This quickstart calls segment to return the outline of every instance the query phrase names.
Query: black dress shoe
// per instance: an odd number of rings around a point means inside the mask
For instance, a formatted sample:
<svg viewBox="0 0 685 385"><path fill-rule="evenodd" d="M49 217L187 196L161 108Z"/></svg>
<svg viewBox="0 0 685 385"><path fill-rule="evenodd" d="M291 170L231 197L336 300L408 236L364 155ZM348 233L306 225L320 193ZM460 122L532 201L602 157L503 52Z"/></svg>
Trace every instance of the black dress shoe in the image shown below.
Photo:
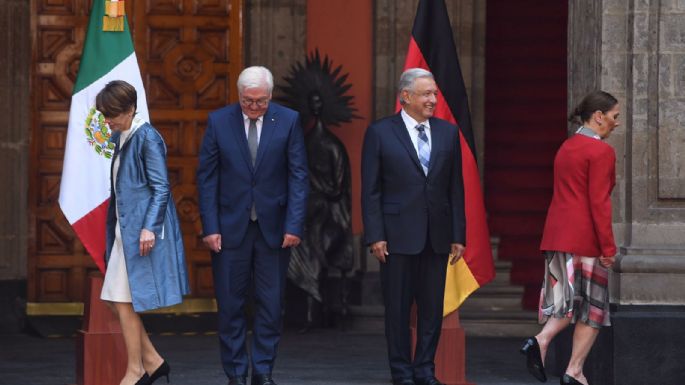
<svg viewBox="0 0 685 385"><path fill-rule="evenodd" d="M431 377L420 378L416 378L415 381L416 385L445 385L440 382L433 376L429 376Z"/></svg>
<svg viewBox="0 0 685 385"><path fill-rule="evenodd" d="M137 385L146 385L150 384L150 378L148 374L147 373L143 373L145 374L134 384Z"/></svg>
<svg viewBox="0 0 685 385"><path fill-rule="evenodd" d="M583 385L582 383L577 380L573 377L567 374L564 374L560 379L560 384L563 385Z"/></svg>
<svg viewBox="0 0 685 385"><path fill-rule="evenodd" d="M229 380L228 385L245 385L247 384L246 380L246 376L237 376L239 377L235 377L229 378Z"/></svg>
<svg viewBox="0 0 685 385"><path fill-rule="evenodd" d="M166 377L166 382L169 383L169 379L170 367L166 360L162 361L164 362L150 375L149 385L150 384L154 383L157 379L162 377Z"/></svg>
<svg viewBox="0 0 685 385"><path fill-rule="evenodd" d="M253 374L251 380L251 385L278 385L273 380L271 376L271 374Z"/></svg>
<svg viewBox="0 0 685 385"><path fill-rule="evenodd" d="M416 385L416 383L411 379L404 379L400 380L393 380L393 385Z"/></svg>
<svg viewBox="0 0 685 385"><path fill-rule="evenodd" d="M531 336L530 338L526 339L523 345L520 350L522 354L526 355L527 359L527 366L529 373L541 382L546 382L547 380L541 356L540 348L536 338Z"/></svg>

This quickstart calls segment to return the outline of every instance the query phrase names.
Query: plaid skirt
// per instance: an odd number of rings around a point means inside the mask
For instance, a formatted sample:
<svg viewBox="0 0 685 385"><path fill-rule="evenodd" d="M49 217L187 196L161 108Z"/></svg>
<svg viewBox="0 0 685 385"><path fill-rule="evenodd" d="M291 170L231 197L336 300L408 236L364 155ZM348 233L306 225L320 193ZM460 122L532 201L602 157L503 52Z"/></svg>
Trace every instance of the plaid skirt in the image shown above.
<svg viewBox="0 0 685 385"><path fill-rule="evenodd" d="M569 253L557 251L546 251L545 275L540 298L539 319L540 324L546 322L549 317L561 318L568 317L574 323L579 320L594 328L601 328L601 326L610 326L609 298L608 285L608 269L599 264L599 258L579 256Z"/></svg>

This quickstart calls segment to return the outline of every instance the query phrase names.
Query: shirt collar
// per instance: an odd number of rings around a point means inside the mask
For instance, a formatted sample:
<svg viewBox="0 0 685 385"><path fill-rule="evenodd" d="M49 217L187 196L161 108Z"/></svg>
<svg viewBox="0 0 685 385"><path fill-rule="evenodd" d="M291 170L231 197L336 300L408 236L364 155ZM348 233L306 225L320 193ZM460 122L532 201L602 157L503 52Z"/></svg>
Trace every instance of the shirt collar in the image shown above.
<svg viewBox="0 0 685 385"><path fill-rule="evenodd" d="M583 126L581 126L576 132L576 134L578 134L593 138L600 140L601 140L601 137L591 129L587 127Z"/></svg>
<svg viewBox="0 0 685 385"><path fill-rule="evenodd" d="M426 129L430 129L430 124L428 119L421 123L417 122L414 118L412 118L403 108L400 113L403 120L406 126L410 128L414 128L419 124L423 124Z"/></svg>
<svg viewBox="0 0 685 385"><path fill-rule="evenodd" d="M245 122L249 121L250 118L244 113L242 113L243 121ZM261 116L256 119L256 120L260 122L263 122L264 115Z"/></svg>

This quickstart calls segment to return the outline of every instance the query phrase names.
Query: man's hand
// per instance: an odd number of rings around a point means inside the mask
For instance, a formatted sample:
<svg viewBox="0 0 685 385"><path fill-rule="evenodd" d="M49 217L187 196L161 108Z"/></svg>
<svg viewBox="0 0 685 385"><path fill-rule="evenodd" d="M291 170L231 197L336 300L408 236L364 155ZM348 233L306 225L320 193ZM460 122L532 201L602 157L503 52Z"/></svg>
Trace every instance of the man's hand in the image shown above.
<svg viewBox="0 0 685 385"><path fill-rule="evenodd" d="M611 268L615 262L615 256L608 257L602 256L600 256L599 259L600 265L601 265L606 268Z"/></svg>
<svg viewBox="0 0 685 385"><path fill-rule="evenodd" d="M449 261L450 265L454 265L459 259L461 259L465 251L465 246L462 244L458 243L454 243L452 244L451 245L451 251L449 257Z"/></svg>
<svg viewBox="0 0 685 385"><path fill-rule="evenodd" d="M286 233L284 236L283 240L282 247L283 248L295 247L299 245L301 240L298 236Z"/></svg>
<svg viewBox="0 0 685 385"><path fill-rule="evenodd" d="M387 242L385 241L379 241L370 245L370 250L373 254L381 263L385 263L386 261L386 256L389 254L387 250Z"/></svg>
<svg viewBox="0 0 685 385"><path fill-rule="evenodd" d="M221 250L221 235L219 234L212 234L205 236L203 239L204 244L211 250L216 253L219 253Z"/></svg>
<svg viewBox="0 0 685 385"><path fill-rule="evenodd" d="M147 229L142 229L140 235L140 239L139 248L141 256L147 256L150 252L155 243L155 234Z"/></svg>

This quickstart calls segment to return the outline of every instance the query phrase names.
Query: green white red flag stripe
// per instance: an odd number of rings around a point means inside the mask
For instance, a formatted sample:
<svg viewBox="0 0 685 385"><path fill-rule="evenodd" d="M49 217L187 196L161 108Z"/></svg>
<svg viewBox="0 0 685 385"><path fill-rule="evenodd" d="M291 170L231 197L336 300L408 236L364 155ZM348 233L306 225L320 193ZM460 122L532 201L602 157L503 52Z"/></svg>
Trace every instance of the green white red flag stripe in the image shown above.
<svg viewBox="0 0 685 385"><path fill-rule="evenodd" d="M110 194L110 167L114 144L109 141L111 133L101 114L95 110L95 96L111 80L123 80L135 86L138 92L137 115L145 121L150 121L144 89L127 21L122 32L105 32L102 27L105 7L105 0L94 0L91 12L78 74L72 96L59 197L59 205L66 218L100 270L104 272L105 234L106 213Z"/></svg>

